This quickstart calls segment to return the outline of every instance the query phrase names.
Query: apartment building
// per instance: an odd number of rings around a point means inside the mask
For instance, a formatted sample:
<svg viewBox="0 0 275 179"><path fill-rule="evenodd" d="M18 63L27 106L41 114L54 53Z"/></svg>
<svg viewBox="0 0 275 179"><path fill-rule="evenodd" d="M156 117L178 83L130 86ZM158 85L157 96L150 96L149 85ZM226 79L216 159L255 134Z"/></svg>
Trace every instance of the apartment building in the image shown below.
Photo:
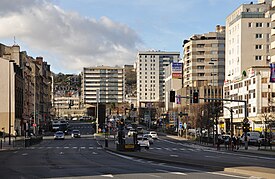
<svg viewBox="0 0 275 179"><path fill-rule="evenodd" d="M87 106L88 105L95 105L97 102L97 90L99 90L99 103L109 104L114 103L122 103L123 101L124 88L123 85L123 68L119 67L99 66L95 67L86 67L83 69L82 76L82 96L83 104Z"/></svg>
<svg viewBox="0 0 275 179"><path fill-rule="evenodd" d="M271 43L274 38L270 35L273 32L271 18L273 13L271 0L259 0L258 3L242 4L226 18L226 59L225 74L224 93L224 98L229 99L246 101L247 104L248 118L252 130L257 130L261 132L264 130L264 122L263 115L267 114L270 109L270 101L274 96L273 92L274 86L269 80L270 74L270 70L269 66L272 54L274 54ZM245 118L244 102L224 102L224 108L233 109L234 113L233 117L234 133L240 133L243 119ZM224 110L225 129L229 132L229 124L230 114L229 110Z"/></svg>
<svg viewBox="0 0 275 179"><path fill-rule="evenodd" d="M151 103L164 102L165 96L165 67L174 62L178 62L180 58L180 52L176 52L154 51L140 51L137 55L136 65L137 71L137 98L138 106L141 106L141 104Z"/></svg>

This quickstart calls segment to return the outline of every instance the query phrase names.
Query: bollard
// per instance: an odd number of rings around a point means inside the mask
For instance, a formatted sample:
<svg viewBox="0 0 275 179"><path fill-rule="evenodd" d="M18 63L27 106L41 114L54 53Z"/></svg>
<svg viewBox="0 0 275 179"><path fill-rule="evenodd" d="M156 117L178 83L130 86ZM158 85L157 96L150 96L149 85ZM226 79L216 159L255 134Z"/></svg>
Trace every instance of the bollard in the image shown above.
<svg viewBox="0 0 275 179"><path fill-rule="evenodd" d="M0 149L2 149L2 140L0 140Z"/></svg>

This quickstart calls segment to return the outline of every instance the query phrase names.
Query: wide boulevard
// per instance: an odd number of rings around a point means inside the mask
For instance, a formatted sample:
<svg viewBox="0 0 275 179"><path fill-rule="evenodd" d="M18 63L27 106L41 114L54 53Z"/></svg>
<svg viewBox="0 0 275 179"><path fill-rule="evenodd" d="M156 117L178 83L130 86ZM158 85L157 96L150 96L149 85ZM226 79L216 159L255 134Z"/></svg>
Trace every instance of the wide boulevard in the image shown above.
<svg viewBox="0 0 275 179"><path fill-rule="evenodd" d="M167 138L164 136L159 139L154 141L154 143L149 150L142 150L139 154L148 154L157 156L164 159L171 159L175 161L185 160L185 164L174 163L172 162L167 163L156 160L142 159L119 154L108 150L104 150L98 141L93 136L94 131L89 123L75 122L71 123L72 129L79 129L82 134L82 138L72 138L68 134L64 140L53 140L53 135L45 136L41 143L30 147L16 150L8 150L0 152L0 159L1 163L0 172L0 178L93 178L184 178L250 178L250 175L237 174L227 172L209 167L201 167L197 164L227 167L236 166L254 166L269 167L274 165L274 158L265 156L258 156L239 153L220 151L203 147L193 146L183 141L182 142Z"/></svg>

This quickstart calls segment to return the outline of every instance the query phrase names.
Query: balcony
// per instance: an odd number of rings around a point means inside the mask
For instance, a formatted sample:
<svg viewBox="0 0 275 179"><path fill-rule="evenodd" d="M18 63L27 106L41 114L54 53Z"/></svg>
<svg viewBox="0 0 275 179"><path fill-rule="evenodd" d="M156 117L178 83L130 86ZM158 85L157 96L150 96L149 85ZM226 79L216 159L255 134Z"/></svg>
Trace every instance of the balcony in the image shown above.
<svg viewBox="0 0 275 179"><path fill-rule="evenodd" d="M275 34L275 29L271 29L271 35L274 36Z"/></svg>
<svg viewBox="0 0 275 179"><path fill-rule="evenodd" d="M271 43L271 49L275 49L275 41L274 41L272 42Z"/></svg>

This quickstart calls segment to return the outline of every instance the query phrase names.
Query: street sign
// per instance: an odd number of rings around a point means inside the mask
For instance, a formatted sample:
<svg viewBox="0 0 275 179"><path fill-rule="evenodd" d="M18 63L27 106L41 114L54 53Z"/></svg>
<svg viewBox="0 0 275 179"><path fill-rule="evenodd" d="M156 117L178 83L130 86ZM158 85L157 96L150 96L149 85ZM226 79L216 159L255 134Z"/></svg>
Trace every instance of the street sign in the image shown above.
<svg viewBox="0 0 275 179"><path fill-rule="evenodd" d="M179 123L179 128L182 129L182 122Z"/></svg>

